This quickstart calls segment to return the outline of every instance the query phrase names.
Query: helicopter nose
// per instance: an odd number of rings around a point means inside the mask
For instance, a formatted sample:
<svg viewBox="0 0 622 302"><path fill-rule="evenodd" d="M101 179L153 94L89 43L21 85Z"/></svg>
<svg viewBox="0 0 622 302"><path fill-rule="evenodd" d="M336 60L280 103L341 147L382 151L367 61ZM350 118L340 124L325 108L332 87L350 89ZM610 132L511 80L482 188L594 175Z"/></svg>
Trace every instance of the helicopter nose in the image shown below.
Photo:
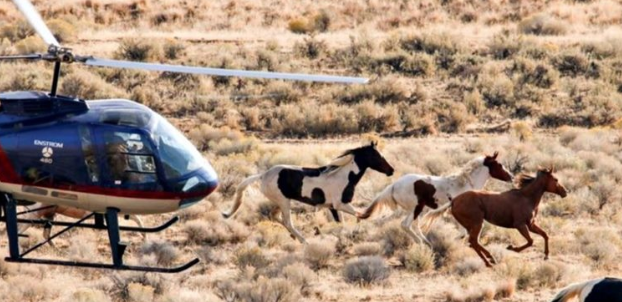
<svg viewBox="0 0 622 302"><path fill-rule="evenodd" d="M218 181L215 172L210 169L201 169L197 172L193 173L193 176L189 177L181 189L181 193L183 197L179 203L179 208L184 208L192 205L200 201L211 194L218 186Z"/></svg>

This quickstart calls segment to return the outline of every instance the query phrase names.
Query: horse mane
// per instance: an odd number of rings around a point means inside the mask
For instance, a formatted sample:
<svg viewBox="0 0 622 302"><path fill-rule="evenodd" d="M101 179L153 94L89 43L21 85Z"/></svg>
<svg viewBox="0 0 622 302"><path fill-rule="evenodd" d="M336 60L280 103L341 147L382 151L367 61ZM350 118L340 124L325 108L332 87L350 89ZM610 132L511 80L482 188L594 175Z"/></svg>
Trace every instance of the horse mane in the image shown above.
<svg viewBox="0 0 622 302"><path fill-rule="evenodd" d="M319 173L324 174L332 173L338 170L342 167L350 163L354 160L354 155L350 154L346 154L344 153L325 166L320 168L321 172Z"/></svg>
<svg viewBox="0 0 622 302"><path fill-rule="evenodd" d="M518 188L520 189L525 187L532 183L536 180L536 177L528 175L523 173L524 174L520 174L517 179Z"/></svg>
<svg viewBox="0 0 622 302"><path fill-rule="evenodd" d="M458 181L459 185L463 186L470 182L470 176L472 172L479 168L483 167L483 157L478 157L473 159L468 162L458 171L446 177L454 179Z"/></svg>

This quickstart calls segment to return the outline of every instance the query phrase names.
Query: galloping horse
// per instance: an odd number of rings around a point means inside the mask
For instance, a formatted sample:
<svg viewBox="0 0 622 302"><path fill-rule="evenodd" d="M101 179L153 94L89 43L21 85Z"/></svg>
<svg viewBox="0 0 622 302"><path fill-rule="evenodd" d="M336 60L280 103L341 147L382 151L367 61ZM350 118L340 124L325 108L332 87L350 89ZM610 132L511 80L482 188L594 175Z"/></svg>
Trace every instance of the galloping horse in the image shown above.
<svg viewBox="0 0 622 302"><path fill-rule="evenodd" d="M519 247L507 246L509 250L519 252L533 245L533 241L529 233L530 231L543 237L545 242L545 260L548 259L549 253L548 235L536 224L535 219L542 196L546 192L554 193L564 198L567 194L566 189L561 185L553 174L553 168L547 170L541 169L537 172L536 177L521 175L518 181L519 188L510 190L502 193L483 191L469 191L455 197L450 204L433 211L433 216L449 209L458 222L466 229L469 235L469 244L483 260L487 267L491 267L490 262L496 264L495 260L489 252L479 244L479 237L484 220L492 224L506 228L516 228L527 241L525 245Z"/></svg>
<svg viewBox="0 0 622 302"><path fill-rule="evenodd" d="M260 190L268 199L277 204L282 216L282 223L290 233L303 243L306 243L305 239L293 226L291 221L290 206L291 200L296 200L314 206L321 206L347 213L358 217L359 215L350 204L353 198L356 186L368 168L372 169L390 176L393 174L394 170L391 166L381 155L376 148L376 143L371 143L370 145L348 150L327 166L316 168L305 168L297 166L283 165L274 166L263 173L251 176L242 181L236 190L236 197L233 207L229 213L223 213L224 218L228 218L236 212L242 203L243 193L246 187L257 180L261 181Z"/></svg>
<svg viewBox="0 0 622 302"><path fill-rule="evenodd" d="M573 284L563 289L555 296L551 302L567 302L574 297L578 296L580 302L600 302L604 301L611 302L622 302L622 279L614 278L600 278Z"/></svg>
<svg viewBox="0 0 622 302"><path fill-rule="evenodd" d="M54 221L56 214L60 214L71 218L80 219L88 214L90 212L75 208L63 206L58 206L49 207L45 204L41 203L35 203L34 205L25 207L29 210L34 210L44 208L44 209L23 214L25 219L31 220L42 219ZM128 215L128 218L135 222L139 227L143 227L143 224L139 217L134 215ZM51 226L45 226L43 232L44 239L49 239L51 231ZM31 224L26 223L20 225L18 232L21 234L30 228ZM48 243L54 247L52 240ZM144 239L147 234L141 233Z"/></svg>
<svg viewBox="0 0 622 302"><path fill-rule="evenodd" d="M420 203L420 196L418 196L415 185L419 181L423 181L432 185L436 192L435 197L443 204L449 204L449 200L451 196L456 196L469 190L480 189L484 187L487 181L491 178L495 178L504 181L511 181L513 177L497 160L498 152L496 152L491 156L484 156L478 157L470 161L457 173L447 176L434 176L415 174L408 174L403 176L395 182L387 187L379 194L376 197L370 206L360 218L365 219L369 217L382 206L387 206L392 209L396 209L398 205L409 214L402 223L403 229L415 240L420 240L430 244L421 232L419 225L416 226L417 234L414 233L411 226L423 209L423 204ZM429 207L435 208L432 204L428 204Z"/></svg>

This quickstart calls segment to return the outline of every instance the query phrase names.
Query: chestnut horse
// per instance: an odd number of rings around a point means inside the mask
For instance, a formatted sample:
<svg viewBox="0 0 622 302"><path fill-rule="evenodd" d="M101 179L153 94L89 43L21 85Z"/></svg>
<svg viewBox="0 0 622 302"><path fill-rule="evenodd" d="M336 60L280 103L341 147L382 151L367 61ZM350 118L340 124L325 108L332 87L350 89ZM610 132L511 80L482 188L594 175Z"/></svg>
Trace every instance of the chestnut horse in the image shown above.
<svg viewBox="0 0 622 302"><path fill-rule="evenodd" d="M479 237L484 220L494 225L506 228L516 228L527 241L525 245L517 247L508 246L509 250L520 252L533 245L533 240L530 236L529 231L544 237L545 247L545 260L548 259L549 253L548 234L537 225L535 221L542 196L546 192L557 194L563 198L567 195L566 189L561 185L553 174L553 168L550 169L540 169L534 177L523 175L519 176L518 183L519 188L500 193L484 191L469 191L455 197L450 204L451 213L455 218L468 232L470 245L482 259L487 266L491 268L491 263L496 264L495 260L489 252L479 244ZM443 211L446 209L440 208L434 211Z"/></svg>

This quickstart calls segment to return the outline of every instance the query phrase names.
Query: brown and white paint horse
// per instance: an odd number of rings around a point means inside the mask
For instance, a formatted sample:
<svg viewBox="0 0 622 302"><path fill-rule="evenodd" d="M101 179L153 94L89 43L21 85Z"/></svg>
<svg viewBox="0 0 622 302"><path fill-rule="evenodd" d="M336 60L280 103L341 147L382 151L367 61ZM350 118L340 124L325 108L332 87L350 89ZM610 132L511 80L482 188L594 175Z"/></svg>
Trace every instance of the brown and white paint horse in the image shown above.
<svg viewBox="0 0 622 302"><path fill-rule="evenodd" d="M375 142L370 145L348 150L327 166L316 168L306 168L288 165L277 165L260 174L250 176L240 183L236 191L236 198L232 209L227 213L222 213L225 218L231 217L239 208L242 202L243 193L247 186L256 181L260 180L260 191L271 201L277 204L282 216L282 223L292 235L302 242L306 242L302 235L293 227L290 212L292 199L314 206L325 207L357 216L360 216L350 204L354 196L356 186L368 168L392 176L394 169L377 150Z"/></svg>
<svg viewBox="0 0 622 302"><path fill-rule="evenodd" d="M455 218L468 232L470 245L476 252L488 267L496 263L495 259L484 247L479 244L479 237L484 221L500 227L517 229L528 242L520 247L508 246L509 250L520 252L534 244L529 232L536 233L544 238L545 246L545 259L549 258L549 238L545 231L538 226L535 221L542 196L546 192L557 194L563 198L567 195L566 189L561 185L553 174L553 169L537 171L536 177L521 175L518 181L519 188L500 193L485 191L469 191L455 197L448 206L437 209L431 213L445 212L448 208Z"/></svg>
<svg viewBox="0 0 622 302"><path fill-rule="evenodd" d="M402 223L403 229L415 240L429 243L426 238L422 233L419 225L416 225L416 234L410 227L424 208L420 203L420 199L413 187L416 182L421 180L433 186L436 191L434 195L437 200L442 204L449 204L450 198L470 190L475 190L483 188L489 179L493 178L505 181L511 181L514 177L497 161L498 151L491 156L484 156L478 157L470 161L457 173L447 176L434 176L418 174L408 174L401 177L395 182L387 187L379 194L376 197L370 206L365 212L366 214L360 218L364 219L370 216L384 205L394 210L398 206L406 211L407 216Z"/></svg>
<svg viewBox="0 0 622 302"><path fill-rule="evenodd" d="M33 220L37 220L41 219L45 220L54 221L56 214L60 214L72 218L78 219L82 218L88 214L90 214L90 212L76 208L58 205L56 206L48 207L48 205L41 203L35 203L34 205L25 207L28 211L43 208L45 209L24 214L23 219ZM139 217L134 215L128 215L128 219L134 221L139 227L143 227L143 224ZM19 230L17 231L21 234L30 228L31 224L25 223L19 225ZM49 239L51 231L51 227L44 227L43 234L44 239ZM53 242L49 241L50 245L54 246ZM144 238L147 234L141 233Z"/></svg>

